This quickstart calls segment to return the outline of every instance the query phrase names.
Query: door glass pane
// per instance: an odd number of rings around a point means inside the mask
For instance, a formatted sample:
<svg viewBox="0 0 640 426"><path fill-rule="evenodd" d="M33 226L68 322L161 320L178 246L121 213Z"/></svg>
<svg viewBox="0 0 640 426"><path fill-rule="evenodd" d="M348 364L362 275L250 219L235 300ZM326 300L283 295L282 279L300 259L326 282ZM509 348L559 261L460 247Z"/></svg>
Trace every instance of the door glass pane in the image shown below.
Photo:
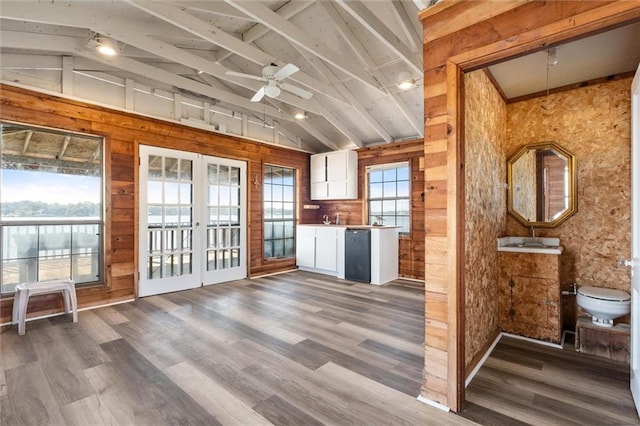
<svg viewBox="0 0 640 426"><path fill-rule="evenodd" d="M178 276L192 273L192 230L193 222L192 218L193 170L193 165L191 160L180 159L171 157L149 156L148 192L147 197L147 255L147 279L155 279Z"/></svg>
<svg viewBox="0 0 640 426"><path fill-rule="evenodd" d="M232 247L238 247L240 238L239 229L230 227L240 225L240 168L221 164L217 165L209 164L207 168L208 174L207 181L209 186L208 191L208 207L209 215L207 237L207 247L218 249L207 254L207 270L219 270L234 267L234 262L232 254L227 248Z"/></svg>

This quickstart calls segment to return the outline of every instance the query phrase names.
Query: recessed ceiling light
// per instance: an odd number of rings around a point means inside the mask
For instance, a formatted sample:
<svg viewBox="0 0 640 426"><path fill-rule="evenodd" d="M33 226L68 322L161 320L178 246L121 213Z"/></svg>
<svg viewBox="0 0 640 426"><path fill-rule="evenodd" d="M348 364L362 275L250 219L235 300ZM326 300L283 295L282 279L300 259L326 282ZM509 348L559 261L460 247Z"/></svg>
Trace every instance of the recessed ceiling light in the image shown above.
<svg viewBox="0 0 640 426"><path fill-rule="evenodd" d="M308 116L306 112L297 112L294 114L294 118L297 120L302 120L308 118Z"/></svg>

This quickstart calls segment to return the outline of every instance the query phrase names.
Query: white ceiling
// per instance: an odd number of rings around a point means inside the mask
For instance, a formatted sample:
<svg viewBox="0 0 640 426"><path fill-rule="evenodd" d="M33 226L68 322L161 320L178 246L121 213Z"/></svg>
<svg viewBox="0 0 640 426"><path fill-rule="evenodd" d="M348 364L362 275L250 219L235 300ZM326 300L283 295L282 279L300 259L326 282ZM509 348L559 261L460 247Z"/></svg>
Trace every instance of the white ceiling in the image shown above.
<svg viewBox="0 0 640 426"><path fill-rule="evenodd" d="M545 50L488 67L491 73L507 98L510 99L551 89L636 70L640 61L640 22L568 43L556 47L557 64L547 67L549 51ZM548 72L548 87L547 84L547 68Z"/></svg>
<svg viewBox="0 0 640 426"><path fill-rule="evenodd" d="M154 89L175 93L251 117L277 127L287 140L296 140L299 147L314 152L386 143L423 137L422 36L418 5L430 4L424 0L329 0L256 1L234 0L188 1L112 0L63 1L1 0L0 7L0 69L2 80L38 87L42 78L60 78L61 66L52 66L52 58L72 57L73 72L106 79L130 79ZM612 32L603 42L584 40L557 48L559 63L550 72L551 88L635 69L639 56L639 24ZM541 91L546 87L546 53L539 53L490 67L492 72L508 97ZM276 99L266 98L258 104L249 101L262 82L226 75L227 70L260 75L262 67L272 62L281 65L292 62L301 69L286 81L311 91L313 96L309 101L285 92ZM86 45L93 32L109 36L119 41L121 52L116 58L105 58ZM409 72L419 85L404 93L396 87L401 72ZM300 121L293 120L293 113L305 110L310 118Z"/></svg>

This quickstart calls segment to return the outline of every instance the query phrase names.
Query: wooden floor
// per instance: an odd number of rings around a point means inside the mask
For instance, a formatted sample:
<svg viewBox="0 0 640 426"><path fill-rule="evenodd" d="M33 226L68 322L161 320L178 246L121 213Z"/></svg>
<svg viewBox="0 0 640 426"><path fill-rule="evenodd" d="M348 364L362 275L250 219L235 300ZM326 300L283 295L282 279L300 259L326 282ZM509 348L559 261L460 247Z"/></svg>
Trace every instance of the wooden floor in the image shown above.
<svg viewBox="0 0 640 426"><path fill-rule="evenodd" d="M640 425L629 389L629 365L578 353L568 346L563 350L504 336L466 389L466 407L460 414L483 425Z"/></svg>
<svg viewBox="0 0 640 426"><path fill-rule="evenodd" d="M468 419L438 410L416 400L422 380L424 325L424 290L396 285L380 287L337 280L312 273L297 272L145 298L129 303L80 312L78 324L72 323L67 315L27 323L27 335L18 336L14 327L4 327L0 335L0 425L98 425L103 424L142 425L188 424L199 425L249 425L272 424L291 425L348 424L379 425L383 424L426 425L472 424Z"/></svg>
<svg viewBox="0 0 640 426"><path fill-rule="evenodd" d="M422 380L424 325L424 290L399 283L382 287L349 282L301 271L146 298L130 303L80 312L78 324L63 316L28 322L26 336L18 336L15 327L3 327L0 333L0 426L27 425L261 425L349 425L448 425L477 423L487 425L570 425L639 424L628 389L629 377L627 365L504 337L467 389L467 404L460 416L435 409L416 400Z"/></svg>

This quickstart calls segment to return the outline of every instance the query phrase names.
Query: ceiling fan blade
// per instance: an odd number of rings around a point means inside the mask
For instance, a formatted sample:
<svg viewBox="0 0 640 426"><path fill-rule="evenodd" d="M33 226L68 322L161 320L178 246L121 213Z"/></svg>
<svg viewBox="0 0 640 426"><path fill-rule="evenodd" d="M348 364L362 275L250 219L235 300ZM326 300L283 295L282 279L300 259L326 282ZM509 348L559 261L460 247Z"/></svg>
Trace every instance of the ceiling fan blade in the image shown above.
<svg viewBox="0 0 640 426"><path fill-rule="evenodd" d="M281 68L274 74L274 78L279 81L286 78L300 70L299 69L298 67L290 63Z"/></svg>
<svg viewBox="0 0 640 426"><path fill-rule="evenodd" d="M285 90L290 92L304 99L309 99L313 96L312 92L310 92L306 90L296 86L290 84L284 83L280 83L280 87Z"/></svg>
<svg viewBox="0 0 640 426"><path fill-rule="evenodd" d="M235 76L239 77L252 79L260 81L264 81L264 79L262 76L258 76L250 74L243 73L230 70L227 70L225 73L226 75Z"/></svg>
<svg viewBox="0 0 640 426"><path fill-rule="evenodd" d="M261 101L265 94L265 87L263 86L257 91L251 99L251 102L257 102Z"/></svg>

